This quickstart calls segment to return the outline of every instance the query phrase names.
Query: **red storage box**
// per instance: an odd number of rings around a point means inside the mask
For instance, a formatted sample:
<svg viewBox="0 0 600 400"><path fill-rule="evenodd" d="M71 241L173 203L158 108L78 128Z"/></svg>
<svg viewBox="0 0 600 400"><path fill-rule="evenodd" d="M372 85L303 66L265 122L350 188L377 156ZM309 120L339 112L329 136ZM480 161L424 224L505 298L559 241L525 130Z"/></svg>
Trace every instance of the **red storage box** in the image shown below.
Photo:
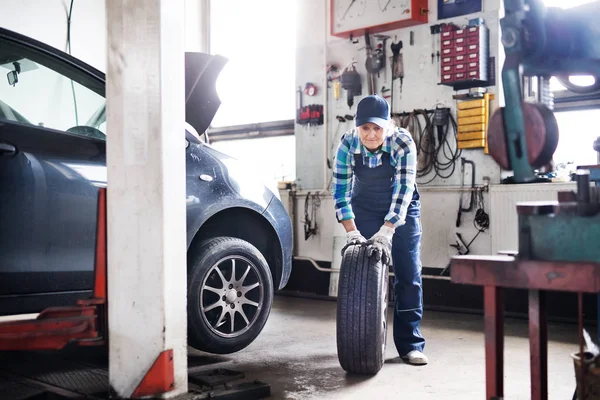
<svg viewBox="0 0 600 400"><path fill-rule="evenodd" d="M451 39L455 38L454 37L454 32L452 31L448 31L444 32L440 32L442 33L440 35L442 40Z"/></svg>
<svg viewBox="0 0 600 400"><path fill-rule="evenodd" d="M465 29L459 29L454 32L454 38L465 38L467 35L467 33Z"/></svg>
<svg viewBox="0 0 600 400"><path fill-rule="evenodd" d="M454 49L454 55L462 55L467 54L467 47L465 46L455 46Z"/></svg>
<svg viewBox="0 0 600 400"><path fill-rule="evenodd" d="M467 65L464 63L460 64L458 64L454 65L454 72L457 73L466 72L467 70Z"/></svg>
<svg viewBox="0 0 600 400"><path fill-rule="evenodd" d="M471 26L466 28L466 35L469 36L479 36L480 34L480 30L484 30L479 28L487 28L484 26L480 25L478 26Z"/></svg>
<svg viewBox="0 0 600 400"><path fill-rule="evenodd" d="M467 64L467 71L478 70L480 65L479 62L480 61L472 61Z"/></svg>
<svg viewBox="0 0 600 400"><path fill-rule="evenodd" d="M455 43L453 39L444 39L446 40L442 40L441 44L441 48L443 49L450 48L454 47L454 43Z"/></svg>
<svg viewBox="0 0 600 400"><path fill-rule="evenodd" d="M449 74L453 74L454 72L454 65L446 65L441 67L442 75Z"/></svg>
<svg viewBox="0 0 600 400"><path fill-rule="evenodd" d="M455 75L453 74L442 74L441 78L442 82L450 82L455 81Z"/></svg>
<svg viewBox="0 0 600 400"><path fill-rule="evenodd" d="M482 78L483 71L479 70L475 70L469 71L467 72L469 80L470 79L476 79L481 80Z"/></svg>
<svg viewBox="0 0 600 400"><path fill-rule="evenodd" d="M441 61L441 65L443 66L452 65L454 64L454 58L456 57L450 56L445 56L447 57L442 57Z"/></svg>
<svg viewBox="0 0 600 400"><path fill-rule="evenodd" d="M467 59L466 55L456 55L454 58L454 64L458 64L463 63L467 61Z"/></svg>
<svg viewBox="0 0 600 400"><path fill-rule="evenodd" d="M455 45L458 46L463 46L467 44L468 44L466 38L462 37L455 37L454 40Z"/></svg>
<svg viewBox="0 0 600 400"><path fill-rule="evenodd" d="M445 57L454 56L455 54L454 48L443 48L441 52L442 57Z"/></svg>
<svg viewBox="0 0 600 400"><path fill-rule="evenodd" d="M458 81L465 80L467 75L466 73L457 73L453 76L455 76L455 80Z"/></svg>
<svg viewBox="0 0 600 400"><path fill-rule="evenodd" d="M475 36L470 36L466 37L466 40L468 45L473 44L478 44L480 43L480 39L479 35Z"/></svg>
<svg viewBox="0 0 600 400"><path fill-rule="evenodd" d="M471 44L466 46L467 50L467 54L478 53L480 52L480 47L479 43L475 44Z"/></svg>

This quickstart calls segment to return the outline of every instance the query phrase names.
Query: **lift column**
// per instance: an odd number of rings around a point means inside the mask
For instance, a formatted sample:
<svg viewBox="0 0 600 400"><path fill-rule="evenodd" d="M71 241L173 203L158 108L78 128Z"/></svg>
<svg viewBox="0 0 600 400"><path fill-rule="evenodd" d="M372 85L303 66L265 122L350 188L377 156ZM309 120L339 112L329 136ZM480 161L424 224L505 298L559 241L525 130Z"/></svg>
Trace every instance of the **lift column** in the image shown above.
<svg viewBox="0 0 600 400"><path fill-rule="evenodd" d="M186 302L185 148L184 13L184 2L168 0L108 0L106 4L108 44L107 73L107 164L108 168L107 211L109 362L109 373L112 396L124 398L170 398L187 391Z"/></svg>

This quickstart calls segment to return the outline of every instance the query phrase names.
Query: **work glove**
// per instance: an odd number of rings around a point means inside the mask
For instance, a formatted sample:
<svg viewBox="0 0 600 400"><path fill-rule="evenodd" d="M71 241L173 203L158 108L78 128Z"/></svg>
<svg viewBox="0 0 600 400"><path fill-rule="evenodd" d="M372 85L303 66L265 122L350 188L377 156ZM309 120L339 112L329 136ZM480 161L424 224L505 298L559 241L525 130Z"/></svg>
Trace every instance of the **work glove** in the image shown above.
<svg viewBox="0 0 600 400"><path fill-rule="evenodd" d="M341 252L342 258L344 255L345 251L349 246L366 243L368 241L363 236L358 230L354 230L346 233L346 245L342 248Z"/></svg>
<svg viewBox="0 0 600 400"><path fill-rule="evenodd" d="M346 243L349 244L365 243L367 240L363 236L358 230L352 230L354 231L347 232L346 235Z"/></svg>
<svg viewBox="0 0 600 400"><path fill-rule="evenodd" d="M391 261L391 256L392 240L394 233L394 229L386 225L383 225L378 232L369 239L371 246L369 250L369 257L375 256L377 260L381 260L383 264L389 265Z"/></svg>

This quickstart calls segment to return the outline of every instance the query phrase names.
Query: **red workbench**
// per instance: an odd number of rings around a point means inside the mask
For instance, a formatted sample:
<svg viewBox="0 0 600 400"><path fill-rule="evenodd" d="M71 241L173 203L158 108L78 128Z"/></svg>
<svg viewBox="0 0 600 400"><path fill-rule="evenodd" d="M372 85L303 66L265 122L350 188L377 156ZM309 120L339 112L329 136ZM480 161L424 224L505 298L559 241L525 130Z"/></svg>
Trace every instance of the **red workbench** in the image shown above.
<svg viewBox="0 0 600 400"><path fill-rule="evenodd" d="M555 262L524 260L508 255L497 256L454 256L451 263L451 282L461 284L479 285L484 287L484 322L486 373L486 400L503 399L503 353L504 347L503 288L512 288L527 289L529 293L529 327L531 386L531 399L544 400L548 399L547 362L547 329L545 291L565 291L579 293L579 318L580 352L583 346L583 324L582 297L583 293L600 293L600 264L590 263Z"/></svg>

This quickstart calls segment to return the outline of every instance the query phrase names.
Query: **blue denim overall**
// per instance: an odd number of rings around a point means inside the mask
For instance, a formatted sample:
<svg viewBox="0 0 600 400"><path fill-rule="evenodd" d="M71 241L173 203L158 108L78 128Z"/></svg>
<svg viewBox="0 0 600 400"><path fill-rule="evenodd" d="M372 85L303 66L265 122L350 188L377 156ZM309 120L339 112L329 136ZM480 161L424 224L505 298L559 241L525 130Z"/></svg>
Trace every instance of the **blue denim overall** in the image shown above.
<svg viewBox="0 0 600 400"><path fill-rule="evenodd" d="M416 187L407 212L405 224L396 228L392 242L392 260L395 277L394 287L395 299L393 331L394 341L400 356L404 356L412 350L423 351L425 341L420 332L420 323L423 313L420 251L422 230L420 220L420 196ZM362 154L355 154L354 176L351 202L357 228L367 240L374 235L384 223L384 219L391 207L393 191L393 180L395 173L395 167L391 165L389 153L383 152L381 165L375 168L371 168L363 164Z"/></svg>

